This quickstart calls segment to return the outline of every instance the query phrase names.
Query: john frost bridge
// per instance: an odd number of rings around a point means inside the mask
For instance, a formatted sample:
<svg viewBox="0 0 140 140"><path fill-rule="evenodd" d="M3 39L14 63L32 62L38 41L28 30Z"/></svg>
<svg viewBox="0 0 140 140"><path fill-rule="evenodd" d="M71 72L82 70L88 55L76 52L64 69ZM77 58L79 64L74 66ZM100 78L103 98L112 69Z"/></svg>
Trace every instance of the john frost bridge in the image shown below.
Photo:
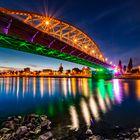
<svg viewBox="0 0 140 140"><path fill-rule="evenodd" d="M100 49L94 41L86 34L79 29L70 24L58 19L52 17L48 17L37 13L33 13L24 11L13 10L5 8L0 8L0 47L8 48L21 51L32 53L49 57L51 57L64 60L91 67L96 69L98 73L98 75L108 75L112 74L113 67L112 65L108 63Z"/></svg>

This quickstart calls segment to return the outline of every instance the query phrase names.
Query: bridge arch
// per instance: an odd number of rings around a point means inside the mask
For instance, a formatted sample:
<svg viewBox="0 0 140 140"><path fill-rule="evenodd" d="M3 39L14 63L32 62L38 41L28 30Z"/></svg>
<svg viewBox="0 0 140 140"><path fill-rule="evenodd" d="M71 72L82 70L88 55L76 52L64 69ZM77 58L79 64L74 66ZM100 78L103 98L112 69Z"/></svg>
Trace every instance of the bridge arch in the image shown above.
<svg viewBox="0 0 140 140"><path fill-rule="evenodd" d="M48 17L37 13L26 12L26 11L13 10L5 8L0 8L0 12L10 15L11 15L17 18L27 24L37 29L38 30L48 34L55 38L56 38L65 43L91 56L103 62L105 62L106 61L104 56L100 49L94 41L86 34L79 29L70 24L60 20L52 17ZM34 38L37 33L31 38L34 39Z"/></svg>

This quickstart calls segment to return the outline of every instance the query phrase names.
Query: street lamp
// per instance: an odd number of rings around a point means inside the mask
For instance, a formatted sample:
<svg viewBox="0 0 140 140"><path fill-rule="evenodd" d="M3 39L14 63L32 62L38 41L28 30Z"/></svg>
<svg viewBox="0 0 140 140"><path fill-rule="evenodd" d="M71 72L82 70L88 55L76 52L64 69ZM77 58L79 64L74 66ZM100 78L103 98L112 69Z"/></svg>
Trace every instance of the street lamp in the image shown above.
<svg viewBox="0 0 140 140"><path fill-rule="evenodd" d="M49 25L50 23L47 19L45 23L47 25Z"/></svg>
<svg viewBox="0 0 140 140"><path fill-rule="evenodd" d="M77 39L74 39L74 43L78 42L77 41Z"/></svg>

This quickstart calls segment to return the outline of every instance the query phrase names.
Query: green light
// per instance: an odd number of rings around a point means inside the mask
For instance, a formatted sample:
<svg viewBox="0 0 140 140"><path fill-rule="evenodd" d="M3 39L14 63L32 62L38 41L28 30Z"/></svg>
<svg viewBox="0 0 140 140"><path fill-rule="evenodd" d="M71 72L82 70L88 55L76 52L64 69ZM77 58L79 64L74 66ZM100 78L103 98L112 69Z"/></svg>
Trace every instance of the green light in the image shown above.
<svg viewBox="0 0 140 140"><path fill-rule="evenodd" d="M100 72L103 72L105 70L101 69L100 68Z"/></svg>
<svg viewBox="0 0 140 140"><path fill-rule="evenodd" d="M111 83L108 83L107 86L108 93L111 100L113 100L113 96L114 98L113 93L113 87Z"/></svg>
<svg viewBox="0 0 140 140"><path fill-rule="evenodd" d="M49 116L53 117L54 115L54 107L52 103L50 103L48 107Z"/></svg>
<svg viewBox="0 0 140 140"><path fill-rule="evenodd" d="M92 79L88 79L88 85L91 96L93 92L93 90Z"/></svg>
<svg viewBox="0 0 140 140"><path fill-rule="evenodd" d="M26 41L20 38L5 34L1 33L0 34L0 42L1 46L0 47L2 47L16 50L25 52L32 53L40 55L45 55L43 56L51 57L67 61L76 63L91 67L93 68L102 69L101 71L105 69L106 69L106 68L99 64L93 63L87 60L73 56L69 54L62 52L61 51L46 47L36 43L31 43L33 42Z"/></svg>
<svg viewBox="0 0 140 140"><path fill-rule="evenodd" d="M106 94L105 87L105 81L101 79L101 81L100 79L98 83L99 91L99 92L102 98L105 99Z"/></svg>

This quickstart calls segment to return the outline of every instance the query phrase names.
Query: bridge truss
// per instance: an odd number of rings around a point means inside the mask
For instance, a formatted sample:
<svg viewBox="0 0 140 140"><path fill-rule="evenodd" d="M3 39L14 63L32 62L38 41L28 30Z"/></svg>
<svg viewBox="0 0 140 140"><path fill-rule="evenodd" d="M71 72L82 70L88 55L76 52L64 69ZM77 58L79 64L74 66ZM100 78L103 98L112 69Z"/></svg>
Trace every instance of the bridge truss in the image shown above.
<svg viewBox="0 0 140 140"><path fill-rule="evenodd" d="M0 12L11 15L17 18L23 22L35 28L56 38L60 40L73 47L74 48L78 49L83 52L101 61L105 62L105 59L103 54L100 50L96 43L86 34L77 28L73 26L72 25L55 18L46 16L40 14L27 12L23 11L13 10L5 8L0 8ZM36 32L35 36L37 34Z"/></svg>
<svg viewBox="0 0 140 140"><path fill-rule="evenodd" d="M4 48L8 48L16 50L30 53L37 54L41 55L55 58L68 61L71 62L77 63L80 64L91 67L95 68L99 68L106 69L102 66L97 65L99 64L94 64L91 62L90 62L87 60L70 55L51 48L45 48L47 47L39 44L38 44L23 40L13 36L4 34L2 33L0 33L0 45L4 47Z"/></svg>

